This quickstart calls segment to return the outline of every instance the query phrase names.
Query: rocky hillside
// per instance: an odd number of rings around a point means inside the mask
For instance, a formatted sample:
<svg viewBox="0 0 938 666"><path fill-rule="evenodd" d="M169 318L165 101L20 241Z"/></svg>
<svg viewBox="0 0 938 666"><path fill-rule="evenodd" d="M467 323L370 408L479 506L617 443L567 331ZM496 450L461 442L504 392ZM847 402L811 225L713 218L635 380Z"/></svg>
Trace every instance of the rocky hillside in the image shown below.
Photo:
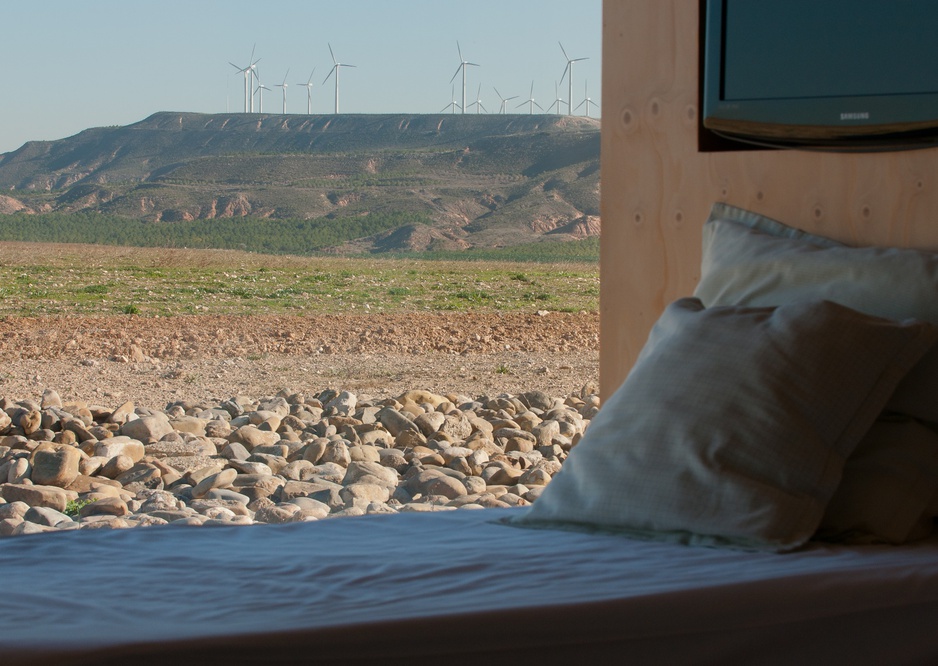
<svg viewBox="0 0 938 666"><path fill-rule="evenodd" d="M161 112L130 126L90 129L62 141L30 142L0 158L0 214L93 211L134 221L157 223L244 217L292 220L340 219L404 213L416 222L351 241L336 250L383 251L498 247L539 240L569 240L598 235L600 125L596 119L547 115L343 115L203 114Z"/></svg>

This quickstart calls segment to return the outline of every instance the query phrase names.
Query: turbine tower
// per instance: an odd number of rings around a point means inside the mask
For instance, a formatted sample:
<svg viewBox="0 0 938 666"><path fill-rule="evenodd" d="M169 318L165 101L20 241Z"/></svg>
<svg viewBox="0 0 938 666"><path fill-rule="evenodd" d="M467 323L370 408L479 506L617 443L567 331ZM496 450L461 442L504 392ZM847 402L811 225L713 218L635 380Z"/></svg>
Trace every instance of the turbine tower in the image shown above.
<svg viewBox="0 0 938 666"><path fill-rule="evenodd" d="M586 105L585 114L586 117L590 117L590 105L598 106L588 95L588 84L589 83L585 82L584 89L584 99L578 105L574 110L579 110L579 108L585 104Z"/></svg>
<svg viewBox="0 0 938 666"><path fill-rule="evenodd" d="M307 87L307 111L308 115L311 115L311 92L313 85L311 82L313 76L315 72L315 67L314 67L307 82L296 85Z"/></svg>
<svg viewBox="0 0 938 666"><path fill-rule="evenodd" d="M455 114L455 108L461 108L455 99L455 89L453 85L451 88L451 95L452 99L450 103L444 107L441 111L441 113L447 110L447 109L451 109L451 113Z"/></svg>
<svg viewBox="0 0 938 666"><path fill-rule="evenodd" d="M335 57L331 45L327 43L334 65L325 79L323 80L323 86L331 75L335 72L335 100L334 113L339 114L339 71L341 67L355 67L355 65L347 64L338 62Z"/></svg>
<svg viewBox="0 0 938 666"><path fill-rule="evenodd" d="M249 67L251 76L251 80L252 86L255 81L259 84L259 77L256 66L257 60ZM253 95L252 93L250 100L250 112L254 113Z"/></svg>
<svg viewBox="0 0 938 666"><path fill-rule="evenodd" d="M558 85L555 81L555 99L553 103L547 109L546 113L550 113L552 109L556 106L558 115L562 114L561 108L562 103L568 103L568 111L569 109L569 102L565 102L565 100L559 96L559 90Z"/></svg>
<svg viewBox="0 0 938 666"><path fill-rule="evenodd" d="M262 84L259 84L257 90L255 91L259 97L259 112L263 114L263 91L265 90L270 91L270 88Z"/></svg>
<svg viewBox="0 0 938 666"><path fill-rule="evenodd" d="M249 79L251 69L248 67L244 68L240 68L229 61L229 63L244 75L244 91L243 95L244 111L246 114L248 111L248 98L250 86Z"/></svg>
<svg viewBox="0 0 938 666"><path fill-rule="evenodd" d="M560 80L561 84L565 76L568 78L568 101L568 116L573 114L572 104L573 86L573 76L572 72L574 63L588 59L585 57L572 59L568 57L562 45L559 41L558 43L566 60L566 66Z"/></svg>
<svg viewBox="0 0 938 666"><path fill-rule="evenodd" d="M457 40L457 47L460 60L460 64L451 79L451 84L456 77L462 70L462 106L461 104L462 113L465 113L466 107L466 66L479 66L477 63L473 63L465 60L461 53L461 48Z"/></svg>
<svg viewBox="0 0 938 666"><path fill-rule="evenodd" d="M287 113L286 108L286 95L288 84L286 84L286 79L289 73L289 67L282 83L280 84L274 84L278 87L282 87L282 112L284 115Z"/></svg>
<svg viewBox="0 0 938 666"><path fill-rule="evenodd" d="M477 98L473 103L469 105L470 107L475 106L477 110L477 114L481 113L482 110L488 113L481 101L480 95L481 91L481 85L480 83L477 92Z"/></svg>
<svg viewBox="0 0 938 666"><path fill-rule="evenodd" d="M501 101L500 109L499 110L499 114L506 114L507 102L514 99L519 96L513 96L506 98L501 96L497 88L492 87Z"/></svg>
<svg viewBox="0 0 938 666"><path fill-rule="evenodd" d="M517 108L520 108L527 104L529 105L529 114L533 115L533 109L535 105L543 111L543 107L534 100L533 93L533 89L534 83L532 80L530 95L528 100L519 104Z"/></svg>
<svg viewBox="0 0 938 666"><path fill-rule="evenodd" d="M229 62L232 66L244 75L244 112L248 114L248 111L253 112L253 90L254 79L256 75L256 66L260 59L254 60L253 58L256 47L256 43L252 49L251 58L249 61L249 65L243 68L239 67L230 61Z"/></svg>

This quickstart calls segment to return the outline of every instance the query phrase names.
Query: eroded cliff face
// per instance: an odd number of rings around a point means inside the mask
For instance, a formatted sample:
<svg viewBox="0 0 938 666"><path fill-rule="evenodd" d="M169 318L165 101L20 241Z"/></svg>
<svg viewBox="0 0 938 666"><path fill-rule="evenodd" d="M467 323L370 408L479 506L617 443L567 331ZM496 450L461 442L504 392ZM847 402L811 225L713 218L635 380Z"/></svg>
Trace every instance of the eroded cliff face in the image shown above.
<svg viewBox="0 0 938 666"><path fill-rule="evenodd" d="M2 195L0 195L0 214L10 214L18 212L25 212L30 213L35 212L29 208L22 202L15 198Z"/></svg>
<svg viewBox="0 0 938 666"><path fill-rule="evenodd" d="M300 220L359 218L373 214L406 213L425 222L355 240L348 246L369 251L505 246L539 239L574 240L599 234L599 121L587 118L545 115L346 115L332 116L159 113L131 126L92 129L59 141L28 143L17 151L0 156L0 213L94 211L134 220L169 222L236 217Z"/></svg>

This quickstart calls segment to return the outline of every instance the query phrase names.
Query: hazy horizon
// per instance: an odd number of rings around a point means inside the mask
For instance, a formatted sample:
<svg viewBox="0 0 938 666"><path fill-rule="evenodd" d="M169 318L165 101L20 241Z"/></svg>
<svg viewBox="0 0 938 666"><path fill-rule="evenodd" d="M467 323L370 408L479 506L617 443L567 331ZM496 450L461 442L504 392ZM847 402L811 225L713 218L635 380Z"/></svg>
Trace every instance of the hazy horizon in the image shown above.
<svg viewBox="0 0 938 666"><path fill-rule="evenodd" d="M576 115L600 116L601 0L589 0L574 7L559 0L476 0L471 6L434 0L347 0L341 3L279 0L257 7L243 0L190 2L167 0L151 6L119 0L53 1L39 5L23 0L4 6L8 35L0 47L6 67L5 97L0 125L0 154L15 150L28 141L61 139L92 127L132 124L160 111L210 113L241 112L244 108L244 76L235 68L250 65L252 48L263 91L263 113L282 114L284 81L288 114L307 114L307 82L312 83L312 114L334 112L334 78L330 43L337 61L354 66L340 69L340 113L446 113L462 96L460 58L478 66L466 65L466 113L475 113L477 95L488 114L498 113L504 97L508 113L528 113L531 84L537 112L557 110L556 98L567 99L570 90L564 74L568 59L573 59L573 102ZM254 112L260 112L260 99L254 95Z"/></svg>

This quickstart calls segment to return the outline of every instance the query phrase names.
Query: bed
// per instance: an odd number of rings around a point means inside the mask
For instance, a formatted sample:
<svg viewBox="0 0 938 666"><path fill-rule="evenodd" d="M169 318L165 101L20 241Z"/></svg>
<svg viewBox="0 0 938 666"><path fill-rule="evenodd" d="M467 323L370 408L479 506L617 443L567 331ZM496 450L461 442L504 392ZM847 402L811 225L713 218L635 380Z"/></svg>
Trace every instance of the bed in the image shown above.
<svg viewBox="0 0 938 666"><path fill-rule="evenodd" d="M627 380L605 403L559 473L531 507L370 516L285 525L73 531L0 540L0 654L5 665L41 663L165 663L170 658L202 663L514 663L520 660L554 663L789 663L938 664L938 561L938 349L938 255L914 250L849 247L741 209L717 203L704 229L702 277L695 294L672 303L661 316Z"/></svg>
<svg viewBox="0 0 938 666"><path fill-rule="evenodd" d="M933 624L938 614L938 538L903 547L812 545L793 554L757 553L624 539L618 535L513 528L500 522L520 512L516 508L389 516L373 516L277 526L198 528L173 527L65 533L17 537L2 542L3 663L135 664L180 663L516 663L779 663L933 663L938 655Z"/></svg>

